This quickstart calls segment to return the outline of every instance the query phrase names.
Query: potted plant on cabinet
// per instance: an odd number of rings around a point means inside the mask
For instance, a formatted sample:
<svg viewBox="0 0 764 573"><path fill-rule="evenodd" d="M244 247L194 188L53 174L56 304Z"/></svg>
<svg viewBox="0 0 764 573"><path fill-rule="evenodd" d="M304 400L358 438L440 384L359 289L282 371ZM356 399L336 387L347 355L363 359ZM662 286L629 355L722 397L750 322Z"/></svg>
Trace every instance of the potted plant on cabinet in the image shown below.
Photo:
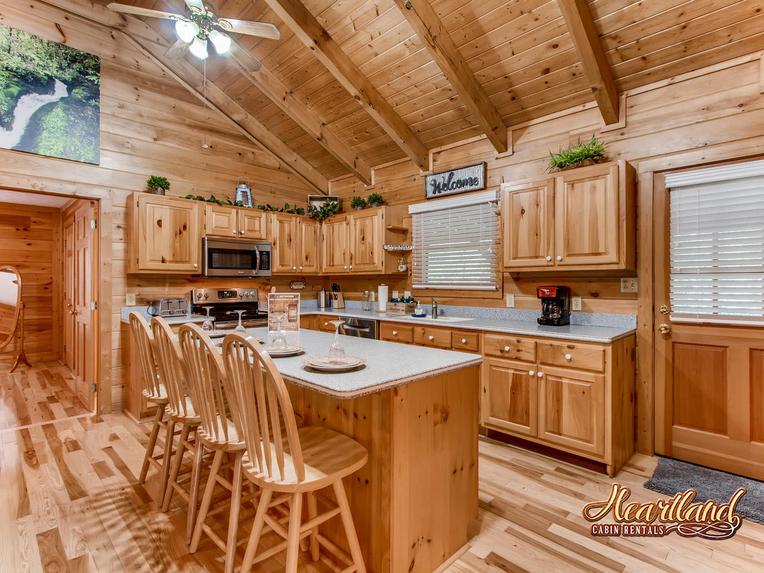
<svg viewBox="0 0 764 573"><path fill-rule="evenodd" d="M560 171L599 163L605 160L605 156L606 148L605 143L598 140L594 134L589 141L582 143L580 142L576 145L560 151L557 153L550 152L550 160L549 171Z"/></svg>
<svg viewBox="0 0 764 573"><path fill-rule="evenodd" d="M334 201L327 201L319 206L311 205L308 212L308 216L318 221L322 221L327 218L339 212L340 206L338 202Z"/></svg>
<svg viewBox="0 0 764 573"><path fill-rule="evenodd" d="M166 191L170 190L170 183L168 179L164 177L160 176L156 176L152 175L147 180L147 191L153 194L161 195L165 195Z"/></svg>
<svg viewBox="0 0 764 573"><path fill-rule="evenodd" d="M368 196L366 201L369 207L378 207L384 205L385 201L382 195L378 193L373 193Z"/></svg>
<svg viewBox="0 0 764 573"><path fill-rule="evenodd" d="M367 208L367 202L364 198L356 196L352 198L351 203L351 207L356 210L361 210Z"/></svg>

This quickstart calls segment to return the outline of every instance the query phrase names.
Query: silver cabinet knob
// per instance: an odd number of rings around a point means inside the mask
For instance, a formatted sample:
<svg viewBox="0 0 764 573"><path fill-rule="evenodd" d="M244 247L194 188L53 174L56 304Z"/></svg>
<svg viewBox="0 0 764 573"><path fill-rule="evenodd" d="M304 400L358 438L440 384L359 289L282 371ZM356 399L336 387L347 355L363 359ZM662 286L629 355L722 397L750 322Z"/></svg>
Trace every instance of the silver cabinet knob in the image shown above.
<svg viewBox="0 0 764 573"><path fill-rule="evenodd" d="M195 262L193 265L194 268L197 268L198 266L197 262L196 264Z"/></svg>
<svg viewBox="0 0 764 573"><path fill-rule="evenodd" d="M397 330L393 330L392 332L393 336L397 336L398 335L398 331Z"/></svg>
<svg viewBox="0 0 764 573"><path fill-rule="evenodd" d="M466 338L461 338L461 344L466 344L467 342Z"/></svg>
<svg viewBox="0 0 764 573"><path fill-rule="evenodd" d="M350 264L349 269L352 270L353 266L351 265Z"/></svg>
<svg viewBox="0 0 764 573"><path fill-rule="evenodd" d="M342 268L346 269L349 267L346 265Z"/></svg>
<svg viewBox="0 0 764 573"><path fill-rule="evenodd" d="M544 376L543 372L538 372L537 375L540 379L541 378Z"/></svg>
<svg viewBox="0 0 764 573"><path fill-rule="evenodd" d="M552 260L552 256L550 255L548 255L545 257L547 262L553 261Z"/></svg>
<svg viewBox="0 0 764 573"><path fill-rule="evenodd" d="M297 267L295 266L291 267L294 269L292 270L297 270Z"/></svg>
<svg viewBox="0 0 764 573"><path fill-rule="evenodd" d="M509 352L511 349L509 345L505 345L502 349L502 352Z"/></svg>
<svg viewBox="0 0 764 573"><path fill-rule="evenodd" d="M531 370L528 372L529 376L533 376L535 375L535 371L533 370Z"/></svg>
<svg viewBox="0 0 764 573"><path fill-rule="evenodd" d="M556 258L556 259L558 262L563 260L563 257L559 255Z"/></svg>
<svg viewBox="0 0 764 573"><path fill-rule="evenodd" d="M571 361L572 359L572 355L568 353L567 352L564 356L565 360L567 361Z"/></svg>
<svg viewBox="0 0 764 573"><path fill-rule="evenodd" d="M434 336L433 335L429 335L428 338L428 340L432 341L434 340Z"/></svg>

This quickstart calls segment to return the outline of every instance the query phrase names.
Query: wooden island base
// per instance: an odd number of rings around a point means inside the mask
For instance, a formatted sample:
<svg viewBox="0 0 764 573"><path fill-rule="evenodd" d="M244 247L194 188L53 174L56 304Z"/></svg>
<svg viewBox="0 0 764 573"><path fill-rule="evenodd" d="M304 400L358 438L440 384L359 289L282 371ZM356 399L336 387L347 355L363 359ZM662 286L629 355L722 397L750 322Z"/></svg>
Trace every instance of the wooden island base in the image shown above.
<svg viewBox="0 0 764 573"><path fill-rule="evenodd" d="M479 365L455 370L356 398L340 399L295 385L289 385L295 411L303 415L305 425L320 425L345 433L365 446L369 453L369 463L345 481L355 524L368 571L372 573L404 572L431 573L465 545L478 514L478 465ZM347 550L347 546L339 519L335 518L322 528L322 534Z"/></svg>

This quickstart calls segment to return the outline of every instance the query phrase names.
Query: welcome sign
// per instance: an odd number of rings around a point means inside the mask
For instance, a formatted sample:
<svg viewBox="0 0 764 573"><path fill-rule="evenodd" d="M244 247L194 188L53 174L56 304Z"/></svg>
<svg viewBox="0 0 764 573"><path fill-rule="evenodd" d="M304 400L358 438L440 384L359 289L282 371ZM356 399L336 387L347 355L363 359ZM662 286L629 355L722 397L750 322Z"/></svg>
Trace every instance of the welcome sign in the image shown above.
<svg viewBox="0 0 764 573"><path fill-rule="evenodd" d="M425 179L425 195L426 199L431 199L449 195L485 189L486 187L486 175L487 167L485 162L478 164L429 175Z"/></svg>

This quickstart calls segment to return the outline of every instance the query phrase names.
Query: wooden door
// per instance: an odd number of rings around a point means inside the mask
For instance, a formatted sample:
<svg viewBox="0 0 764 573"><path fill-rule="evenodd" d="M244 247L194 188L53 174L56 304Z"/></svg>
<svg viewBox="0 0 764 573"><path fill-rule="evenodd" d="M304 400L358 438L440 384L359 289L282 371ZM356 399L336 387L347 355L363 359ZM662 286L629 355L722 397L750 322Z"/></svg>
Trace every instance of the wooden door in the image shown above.
<svg viewBox="0 0 764 573"><path fill-rule="evenodd" d="M348 224L347 217L334 217L325 221L322 226L321 256L322 262L322 268L324 272L333 273L343 273L348 272L349 261L348 238Z"/></svg>
<svg viewBox="0 0 764 573"><path fill-rule="evenodd" d="M91 410L95 410L96 354L95 350L97 322L96 284L97 255L95 250L96 236L96 218L95 205L91 202L85 202L73 213L74 223L74 310L73 371L76 393L82 402Z"/></svg>
<svg viewBox="0 0 764 573"><path fill-rule="evenodd" d="M554 229L553 220L555 179L549 179L521 186L505 187L502 196L502 212L504 247L504 264L505 268L534 267L554 267Z"/></svg>
<svg viewBox="0 0 764 573"><path fill-rule="evenodd" d="M64 253L63 302L64 306L63 319L64 363L70 370L74 371L74 359L75 323L73 311L75 307L75 228L73 217L67 217L64 223L63 241Z"/></svg>
<svg viewBox="0 0 764 573"><path fill-rule="evenodd" d="M215 236L227 238L238 237L239 235L237 213L236 208L207 204L205 207L205 231L207 236Z"/></svg>
<svg viewBox="0 0 764 573"><path fill-rule="evenodd" d="M297 216L283 213L273 213L271 217L272 263L272 272L275 274L294 273L298 272L299 250L299 241Z"/></svg>
<svg viewBox="0 0 764 573"><path fill-rule="evenodd" d="M134 265L134 271L150 271L196 273L200 272L201 233L200 208L198 203L191 201L142 193L134 194L135 208L133 216L132 231L129 240L138 242L132 246L136 251Z"/></svg>
<svg viewBox="0 0 764 573"><path fill-rule="evenodd" d="M306 218L299 218L298 223L299 242L300 252L299 271L306 273L318 273L320 270L319 259L320 225L317 221Z"/></svg>
<svg viewBox="0 0 764 573"><path fill-rule="evenodd" d="M604 455L604 414L606 410L604 402L605 375L562 368L540 366L537 375L539 387L539 428L538 437L552 443L571 449L593 454Z"/></svg>
<svg viewBox="0 0 764 573"><path fill-rule="evenodd" d="M518 434L536 437L537 433L537 379L535 375L535 365L518 362L486 358L482 369L483 385L483 420L486 424Z"/></svg>
<svg viewBox="0 0 764 573"><path fill-rule="evenodd" d="M556 179L555 200L555 265L560 266L610 264L619 262L619 233L620 225L618 164L606 164L582 168L558 175Z"/></svg>
<svg viewBox="0 0 764 573"><path fill-rule="evenodd" d="M364 210L350 215L349 238L350 253L349 270L353 272L383 272L384 256L383 246L384 228L384 208Z"/></svg>
<svg viewBox="0 0 764 573"><path fill-rule="evenodd" d="M238 209L238 226L239 236L243 238L259 240L267 240L267 213L253 209Z"/></svg>
<svg viewBox="0 0 764 573"><path fill-rule="evenodd" d="M655 183L654 243L655 303L654 325L655 331L654 355L655 369L655 447L656 453L758 479L764 481L764 332L761 327L727 324L692 322L672 317L670 290L671 271L669 246L673 240L680 249L683 237L673 237L669 223L671 192L665 189L662 175L657 175ZM688 237L696 242L698 237Z"/></svg>

